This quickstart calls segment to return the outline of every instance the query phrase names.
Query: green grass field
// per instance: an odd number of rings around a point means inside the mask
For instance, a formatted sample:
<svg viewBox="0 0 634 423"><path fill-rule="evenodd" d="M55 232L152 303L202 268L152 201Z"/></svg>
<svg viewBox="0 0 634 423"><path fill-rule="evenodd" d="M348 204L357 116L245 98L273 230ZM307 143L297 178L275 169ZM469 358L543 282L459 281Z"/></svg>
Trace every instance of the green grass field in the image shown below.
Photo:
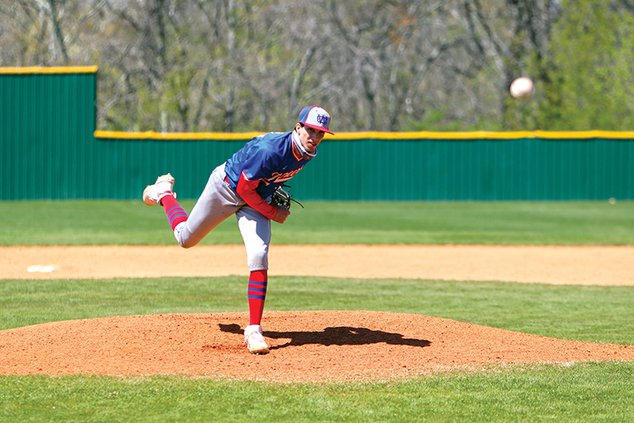
<svg viewBox="0 0 634 423"><path fill-rule="evenodd" d="M288 384L197 379L182 377L0 376L0 422L47 421L80 422L193 421L514 421L615 422L634 421L634 362L620 363L586 363L569 366L540 364L489 368L481 372L455 372L401 381L365 383ZM605 343L634 344L634 287L563 286L465 281L456 282L394 279L367 280L328 278L280 277L271 279L267 301L267 310L324 310L361 309L423 314L558 338ZM297 208L286 225L274 225L274 243L414 243L533 245L634 245L634 203L550 203L308 203L305 210ZM0 330L51 321L119 315L182 312L246 311L243 277L91 280L0 280ZM1 245L166 244L174 242L161 211L129 202L72 202L0 202L0 211L12 217L0 232ZM240 243L234 221L224 223L205 243ZM363 288L372 283L372 296Z"/></svg>

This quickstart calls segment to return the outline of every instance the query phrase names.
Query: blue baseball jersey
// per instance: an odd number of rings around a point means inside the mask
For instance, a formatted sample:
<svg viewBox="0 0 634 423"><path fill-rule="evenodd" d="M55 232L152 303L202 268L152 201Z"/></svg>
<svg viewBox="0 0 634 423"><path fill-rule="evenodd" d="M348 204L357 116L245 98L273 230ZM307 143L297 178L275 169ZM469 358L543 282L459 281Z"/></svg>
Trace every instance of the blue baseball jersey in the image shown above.
<svg viewBox="0 0 634 423"><path fill-rule="evenodd" d="M266 199L273 193L276 188L296 175L312 158L301 153L292 140L292 131L282 133L276 132L269 133L256 137L247 143L230 158L226 161L225 170L230 186L235 190L243 171L249 180L261 180L256 191L262 198Z"/></svg>

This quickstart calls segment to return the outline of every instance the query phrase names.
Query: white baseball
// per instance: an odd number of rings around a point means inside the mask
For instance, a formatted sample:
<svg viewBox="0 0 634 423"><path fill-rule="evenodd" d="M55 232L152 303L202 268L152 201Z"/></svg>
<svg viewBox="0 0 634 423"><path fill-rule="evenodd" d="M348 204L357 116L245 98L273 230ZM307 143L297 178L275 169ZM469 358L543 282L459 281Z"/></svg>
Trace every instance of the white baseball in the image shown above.
<svg viewBox="0 0 634 423"><path fill-rule="evenodd" d="M525 98L530 97L533 93L534 89L534 85L531 79L527 77L518 77L511 84L509 90L511 95L515 98Z"/></svg>

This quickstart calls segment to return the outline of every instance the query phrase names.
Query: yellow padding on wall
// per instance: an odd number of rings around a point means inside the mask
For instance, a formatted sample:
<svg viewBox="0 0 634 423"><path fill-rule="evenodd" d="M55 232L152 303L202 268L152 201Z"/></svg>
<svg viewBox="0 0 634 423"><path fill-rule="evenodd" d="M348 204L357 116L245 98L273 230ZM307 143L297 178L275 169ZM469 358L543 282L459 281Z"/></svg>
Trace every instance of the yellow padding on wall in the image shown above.
<svg viewBox="0 0 634 423"><path fill-rule="evenodd" d="M97 66L80 66L58 67L53 67L33 66L31 67L0 67L0 74L62 74L85 73L95 73L99 70Z"/></svg>
<svg viewBox="0 0 634 423"><path fill-rule="evenodd" d="M333 136L327 134L325 139L334 140L405 140L409 139L416 140L432 139L437 140L465 140L488 139L494 140L531 139L634 139L634 131L604 131L600 130L586 131L537 131L496 132L492 131L450 132L433 132L429 131L407 132L340 132ZM245 132L239 133L217 132L183 133L164 133L152 131L138 132L104 131L98 130L94 132L94 138L131 140L135 139L152 140L247 140L266 132Z"/></svg>
<svg viewBox="0 0 634 423"><path fill-rule="evenodd" d="M235 133L219 132L207 133L203 132L197 133L185 132L181 133L173 132L164 133L152 131L138 132L105 131L101 130L96 130L94 133L95 138L114 139L125 139L162 140L240 140L249 139L263 134L266 132L249 132Z"/></svg>

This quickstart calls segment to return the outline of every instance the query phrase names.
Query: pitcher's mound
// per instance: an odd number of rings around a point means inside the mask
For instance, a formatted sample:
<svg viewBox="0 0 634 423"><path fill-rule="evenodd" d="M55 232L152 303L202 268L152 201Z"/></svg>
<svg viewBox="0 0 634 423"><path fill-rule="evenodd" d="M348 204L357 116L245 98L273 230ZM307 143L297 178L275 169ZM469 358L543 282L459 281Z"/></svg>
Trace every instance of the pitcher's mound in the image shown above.
<svg viewBox="0 0 634 423"><path fill-rule="evenodd" d="M178 374L200 377L296 382L391 379L461 368L513 363L634 360L634 346L596 344L548 338L420 315L356 311L307 311L303 312L266 312L264 334L272 348L268 355L250 355L242 344L244 324L247 319L246 313L180 314L125 316L58 322L0 331L0 374L24 375L29 374L65 375L71 374L132 375Z"/></svg>

